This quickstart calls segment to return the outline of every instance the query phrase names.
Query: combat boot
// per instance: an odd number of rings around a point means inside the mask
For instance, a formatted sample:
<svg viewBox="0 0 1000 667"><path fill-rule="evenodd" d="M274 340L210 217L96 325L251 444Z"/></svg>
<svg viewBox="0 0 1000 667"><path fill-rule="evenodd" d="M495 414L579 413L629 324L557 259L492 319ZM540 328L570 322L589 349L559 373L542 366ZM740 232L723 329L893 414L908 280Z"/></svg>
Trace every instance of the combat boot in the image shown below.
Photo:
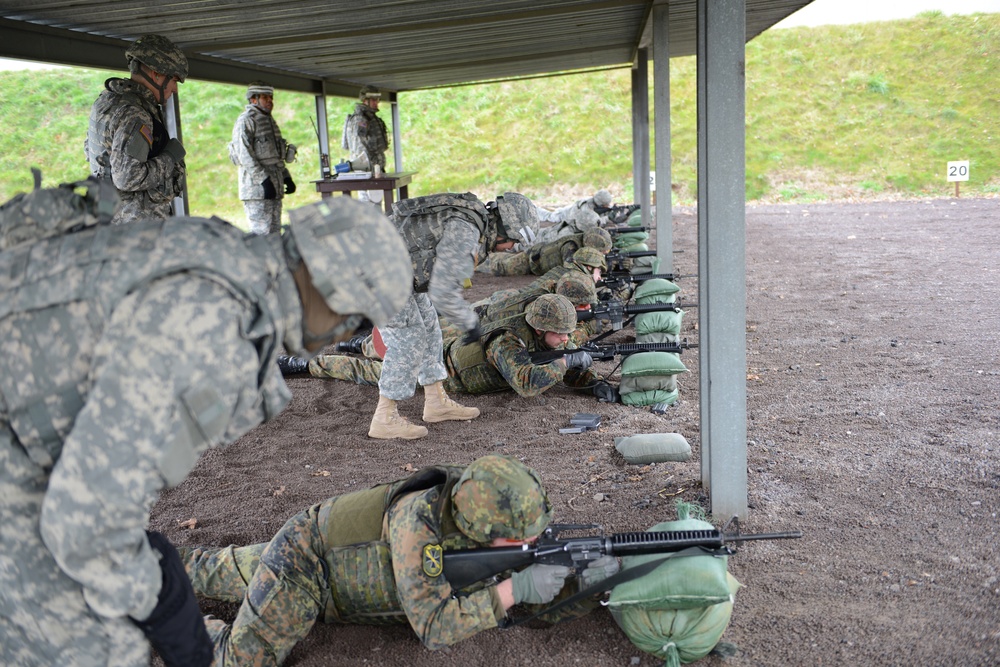
<svg viewBox="0 0 1000 667"><path fill-rule="evenodd" d="M279 355L277 362L282 375L290 375L295 374L308 373L308 360L295 356Z"/></svg>
<svg viewBox="0 0 1000 667"><path fill-rule="evenodd" d="M372 438L381 439L416 439L424 437L428 434L427 427L410 423L407 419L398 413L396 402L384 396L380 395L378 406L372 419L368 435Z"/></svg>
<svg viewBox="0 0 1000 667"><path fill-rule="evenodd" d="M358 354L362 354L363 350L363 345L365 341L372 334L368 333L354 336L345 342L337 343L335 346L335 351L340 352Z"/></svg>
<svg viewBox="0 0 1000 667"><path fill-rule="evenodd" d="M443 387L443 382L438 382L424 387L425 395L423 418L424 422L439 422L453 420L467 421L479 417L480 411L477 407L466 407L454 401L448 396Z"/></svg>

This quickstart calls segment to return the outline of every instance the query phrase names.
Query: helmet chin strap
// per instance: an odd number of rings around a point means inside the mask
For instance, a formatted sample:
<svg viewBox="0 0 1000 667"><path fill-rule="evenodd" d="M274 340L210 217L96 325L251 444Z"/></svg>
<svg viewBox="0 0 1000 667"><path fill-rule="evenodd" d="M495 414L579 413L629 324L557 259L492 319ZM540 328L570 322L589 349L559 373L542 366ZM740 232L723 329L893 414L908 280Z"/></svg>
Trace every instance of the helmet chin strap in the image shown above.
<svg viewBox="0 0 1000 667"><path fill-rule="evenodd" d="M171 77L165 77L162 84L157 84L151 76L147 73L147 69L152 70L144 65L140 65L139 69L139 73L154 89L158 91L159 95L157 103L161 105L165 103L165 91L171 80Z"/></svg>

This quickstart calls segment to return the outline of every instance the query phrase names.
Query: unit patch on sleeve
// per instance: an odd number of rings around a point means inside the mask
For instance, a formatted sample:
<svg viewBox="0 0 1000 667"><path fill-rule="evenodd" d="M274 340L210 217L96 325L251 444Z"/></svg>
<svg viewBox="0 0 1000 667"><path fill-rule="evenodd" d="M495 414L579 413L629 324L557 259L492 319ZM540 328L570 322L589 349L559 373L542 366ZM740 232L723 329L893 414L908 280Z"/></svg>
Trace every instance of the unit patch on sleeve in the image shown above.
<svg viewBox="0 0 1000 667"><path fill-rule="evenodd" d="M422 556L423 554L423 569L424 573L431 577L437 577L441 575L443 571L443 550L441 546L437 544L428 544L423 547Z"/></svg>

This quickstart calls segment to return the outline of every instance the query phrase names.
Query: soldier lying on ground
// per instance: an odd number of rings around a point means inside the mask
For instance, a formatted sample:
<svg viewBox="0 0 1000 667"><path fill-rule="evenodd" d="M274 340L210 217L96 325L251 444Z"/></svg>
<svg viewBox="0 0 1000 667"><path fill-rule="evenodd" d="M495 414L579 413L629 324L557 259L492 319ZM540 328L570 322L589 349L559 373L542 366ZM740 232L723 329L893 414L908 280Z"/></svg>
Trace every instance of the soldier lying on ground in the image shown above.
<svg viewBox="0 0 1000 667"><path fill-rule="evenodd" d="M439 649L500 625L514 604L546 605L562 593L563 598L618 572L618 560L609 556L593 561L576 582L567 566L532 564L498 583L492 578L461 590L453 590L441 568L443 550L521 545L539 536L551 520L552 509L537 474L512 457L484 456L466 467L447 465L428 467L407 478L323 501L290 518L269 543L238 547L180 549L186 570L197 594L208 599L243 603L232 626L210 616L205 621L215 646L215 666L281 665L297 642L306 636L315 622L383 625L408 623L427 648ZM594 598L571 604L548 621L579 617L599 606Z"/></svg>
<svg viewBox="0 0 1000 667"><path fill-rule="evenodd" d="M613 241L608 231L599 227L592 227L583 232L562 236L548 243L535 244L523 252L509 253L494 253L483 263L476 267L477 272L499 276L512 275L535 275L540 276L552 269L572 261L574 253L583 246L593 248L606 255L613 247Z"/></svg>
<svg viewBox="0 0 1000 667"><path fill-rule="evenodd" d="M529 355L535 351L565 348L571 334L584 339L588 333L577 333L576 309L568 298L557 294L543 294L496 320L485 320L481 323L483 335L477 342L465 343L457 330L447 328L444 339L445 359L449 375L445 383L449 392L481 394L512 389L522 397L534 397L559 384L589 390L602 401L614 401L615 389L610 383L600 379L591 367L592 357L585 351L574 352L546 364L534 364ZM383 365L377 359L340 355L321 355L309 362L291 357L280 357L279 364L286 373L308 372L315 377L339 379L370 386L377 384ZM376 356L371 345L367 345L367 353ZM591 323L584 323L581 327L591 327Z"/></svg>

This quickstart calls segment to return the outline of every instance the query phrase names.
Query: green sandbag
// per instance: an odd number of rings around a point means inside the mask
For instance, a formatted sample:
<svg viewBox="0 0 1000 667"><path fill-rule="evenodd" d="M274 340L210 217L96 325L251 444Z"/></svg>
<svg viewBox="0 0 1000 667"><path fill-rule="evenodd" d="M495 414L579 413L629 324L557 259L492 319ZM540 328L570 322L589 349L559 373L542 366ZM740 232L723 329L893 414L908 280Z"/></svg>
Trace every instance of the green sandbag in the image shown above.
<svg viewBox="0 0 1000 667"><path fill-rule="evenodd" d="M677 462L688 461L691 457L691 449L689 444L680 433L649 433L647 434L638 434L626 437L618 437L614 439L616 450L631 464L646 464L672 461Z"/></svg>
<svg viewBox="0 0 1000 667"><path fill-rule="evenodd" d="M628 355L621 367L621 375L622 379L646 376L653 376L672 375L687 372L688 370L677 354L660 351L650 351Z"/></svg>
<svg viewBox="0 0 1000 667"><path fill-rule="evenodd" d="M680 337L675 334L656 332L649 332L647 333L637 334L635 338L636 343L671 343L676 344L680 341Z"/></svg>
<svg viewBox="0 0 1000 667"><path fill-rule="evenodd" d="M683 310L669 311L642 313L636 315L634 323L636 334L659 333L666 333L679 335L681 329L683 314Z"/></svg>
<svg viewBox="0 0 1000 667"><path fill-rule="evenodd" d="M655 256L632 258L632 265L629 272L633 275L659 273L660 259Z"/></svg>
<svg viewBox="0 0 1000 667"><path fill-rule="evenodd" d="M676 379L672 376L688 371L677 354L657 351L658 352L642 352L628 356L622 365L619 391L622 404L633 406L645 406L660 403L674 404L678 398Z"/></svg>
<svg viewBox="0 0 1000 667"><path fill-rule="evenodd" d="M616 234L613 243L613 247L623 249L640 243L644 243L649 237L649 233L642 231L637 231L635 232L625 232Z"/></svg>
<svg viewBox="0 0 1000 667"><path fill-rule="evenodd" d="M735 594L742 585L727 572L727 558L705 555L669 558L651 573L614 587L607 605L616 622L636 647L665 661L666 667L674 667L700 659L715 647L729 623ZM678 504L681 520L654 525L651 531L710 530L714 527L705 521L688 518L689 505ZM662 557L655 555L624 557L622 564L623 570Z"/></svg>
<svg viewBox="0 0 1000 667"><path fill-rule="evenodd" d="M672 405L676 403L679 397L679 391L676 389L672 391L664 390L636 391L627 394L621 393L621 404L637 407L655 405L659 403L664 403L668 405Z"/></svg>
<svg viewBox="0 0 1000 667"><path fill-rule="evenodd" d="M662 278L656 278L644 281L636 289L633 296L636 304L667 303L671 303L675 300L674 295L680 291L680 287L675 283Z"/></svg>
<svg viewBox="0 0 1000 667"><path fill-rule="evenodd" d="M626 221L626 225L631 226L642 226L642 213L641 209L637 209L629 215Z"/></svg>

